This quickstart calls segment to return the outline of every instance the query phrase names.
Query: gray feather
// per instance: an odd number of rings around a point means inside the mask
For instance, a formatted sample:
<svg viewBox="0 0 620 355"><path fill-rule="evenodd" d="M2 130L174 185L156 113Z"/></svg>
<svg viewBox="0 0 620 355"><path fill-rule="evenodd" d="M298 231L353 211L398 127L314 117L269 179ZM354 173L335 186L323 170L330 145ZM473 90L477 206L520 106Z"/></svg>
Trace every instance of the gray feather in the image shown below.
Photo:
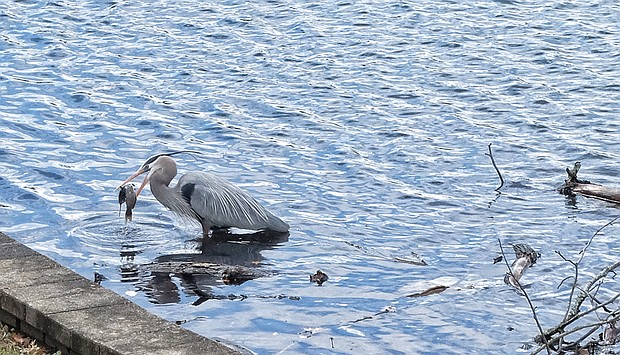
<svg viewBox="0 0 620 355"><path fill-rule="evenodd" d="M196 214L213 226L224 227L236 227L244 229L269 229L280 232L285 232L289 230L289 225L271 213L247 193L235 185L220 177L202 172L191 172L182 176L175 188L179 192L183 191L185 186L194 185L189 200L189 204ZM189 191L189 187L184 190Z"/></svg>

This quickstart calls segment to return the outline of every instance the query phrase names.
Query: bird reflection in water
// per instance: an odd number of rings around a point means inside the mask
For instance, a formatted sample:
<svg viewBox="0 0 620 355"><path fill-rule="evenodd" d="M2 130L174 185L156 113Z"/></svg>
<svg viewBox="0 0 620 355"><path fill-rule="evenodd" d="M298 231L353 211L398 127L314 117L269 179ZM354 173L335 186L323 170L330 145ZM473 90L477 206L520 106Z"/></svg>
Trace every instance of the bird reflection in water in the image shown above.
<svg viewBox="0 0 620 355"><path fill-rule="evenodd" d="M269 231L261 231L245 234L234 234L225 229L213 230L210 238L202 238L198 240L200 253L190 253L163 255L157 258L150 264L141 266L145 272L137 271L132 275L140 277L137 287L149 297L151 302L159 304L172 303L177 303L181 301L182 292L189 296L198 296L197 301L193 304L197 305L209 299L218 298L212 289L228 284L240 284L246 281L271 274L268 270L264 270L262 263L266 259L261 255L261 251L273 249L287 241L289 236L288 232L280 233ZM173 277L179 280L179 285L173 281Z"/></svg>

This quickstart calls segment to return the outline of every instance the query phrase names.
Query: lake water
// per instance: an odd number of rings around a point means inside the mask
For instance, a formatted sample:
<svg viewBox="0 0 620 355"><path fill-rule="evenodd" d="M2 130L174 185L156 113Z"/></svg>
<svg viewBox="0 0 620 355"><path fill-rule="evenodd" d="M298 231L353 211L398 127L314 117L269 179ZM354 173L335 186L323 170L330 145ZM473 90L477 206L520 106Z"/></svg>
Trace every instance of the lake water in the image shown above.
<svg viewBox="0 0 620 355"><path fill-rule="evenodd" d="M565 168L582 161L581 178L612 186L620 185L620 5L613 1L360 1L45 1L21 0L0 3L0 230L92 280L95 271L107 277L102 284L153 312L198 333L232 342L259 354L286 353L516 353L538 333L525 299L502 281L506 265L491 263L499 253L498 238L506 245L525 242L543 255L523 279L544 327L555 325L564 314L569 287L559 283L573 271L553 250L573 258L597 229L619 214L614 205L580 197L570 200L555 191L565 178ZM199 226L185 225L156 201L147 189L140 197L132 222L126 225L118 210L116 186L153 154L187 148L203 154L176 156L180 174L194 169L215 173L241 186L292 226L289 237L262 243L210 241L201 246ZM212 276L150 272L146 265L156 261L216 260L253 267L266 275L239 285L227 285ZM610 226L595 238L582 264L583 280L619 257L618 227ZM497 193L498 177L486 153L489 142L507 184ZM422 297L406 297L434 286L450 286L443 293ZM330 276L322 287L308 281L319 268ZM427 267L400 262L396 258L426 261Z"/></svg>

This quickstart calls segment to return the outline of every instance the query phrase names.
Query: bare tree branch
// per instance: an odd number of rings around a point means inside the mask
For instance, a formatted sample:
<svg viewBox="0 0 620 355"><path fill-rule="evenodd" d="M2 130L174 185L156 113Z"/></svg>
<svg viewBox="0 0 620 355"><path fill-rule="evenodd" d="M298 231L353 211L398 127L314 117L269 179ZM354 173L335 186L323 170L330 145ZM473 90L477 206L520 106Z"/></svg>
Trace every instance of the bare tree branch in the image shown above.
<svg viewBox="0 0 620 355"><path fill-rule="evenodd" d="M541 336L546 346L548 354L551 354L551 350L548 344L544 335L544 332L538 318L534 307L527 293L513 273L512 269L509 264L505 255L502 244L500 239L498 239L501 254L506 265L510 276L515 282L519 289L525 297L529 305L533 315L533 317L539 330Z"/></svg>
<svg viewBox="0 0 620 355"><path fill-rule="evenodd" d="M577 260L577 264L579 264L583 258L587 249L590 245L595 237L605 228L608 226L612 225L614 222L620 218L620 216L617 216L603 226L598 229L591 237L584 247L580 252L580 257L578 261Z"/></svg>
<svg viewBox="0 0 620 355"><path fill-rule="evenodd" d="M598 329L600 326L614 322L620 319L620 313L615 313L617 314L612 314L604 320L594 323L583 325L557 335L556 337L548 342L552 344L559 341L561 339L563 339L567 336L575 333L585 329L592 328L583 335L578 339L572 342L566 346L559 346L557 350L559 354L563 350L570 350L571 347L574 347L584 340ZM531 355L534 355L545 349L545 346L541 346L531 353ZM613 298L614 302L620 294ZM588 313L589 313L594 310L589 310Z"/></svg>

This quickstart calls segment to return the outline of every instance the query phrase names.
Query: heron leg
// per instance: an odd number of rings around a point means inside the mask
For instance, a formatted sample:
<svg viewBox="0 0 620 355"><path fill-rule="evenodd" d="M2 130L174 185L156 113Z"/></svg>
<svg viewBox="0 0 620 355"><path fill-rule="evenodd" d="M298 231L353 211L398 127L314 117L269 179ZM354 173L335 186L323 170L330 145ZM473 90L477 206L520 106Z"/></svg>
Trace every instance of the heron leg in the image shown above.
<svg viewBox="0 0 620 355"><path fill-rule="evenodd" d="M206 236L210 235L209 234L210 228L211 230L211 225L207 222L203 220L202 219L201 223L203 231L203 235Z"/></svg>

